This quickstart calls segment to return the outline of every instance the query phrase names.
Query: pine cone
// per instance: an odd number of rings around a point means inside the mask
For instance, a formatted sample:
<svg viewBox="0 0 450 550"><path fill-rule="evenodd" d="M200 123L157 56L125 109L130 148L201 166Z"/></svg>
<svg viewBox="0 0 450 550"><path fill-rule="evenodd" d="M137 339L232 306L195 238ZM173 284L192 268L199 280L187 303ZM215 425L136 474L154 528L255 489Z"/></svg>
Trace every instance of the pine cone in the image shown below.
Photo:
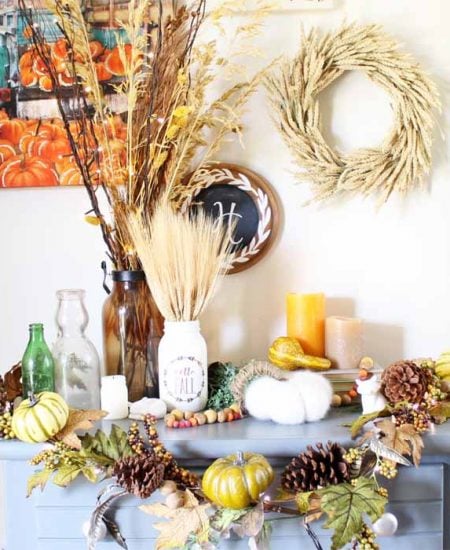
<svg viewBox="0 0 450 550"><path fill-rule="evenodd" d="M125 457L116 462L113 472L117 479L118 484L129 492L129 493L141 498L148 498L162 483L164 476L164 465L158 461L153 454L140 455Z"/></svg>
<svg viewBox="0 0 450 550"><path fill-rule="evenodd" d="M343 457L346 450L337 443L333 443L329 441L325 447L321 442L316 445L317 449L312 446L308 446L306 451L291 460L290 464L285 469L281 477L282 486L289 491L298 492L312 491L325 486L339 484L349 479L349 466Z"/></svg>
<svg viewBox="0 0 450 550"><path fill-rule="evenodd" d="M3 378L4 377L0 376L0 414L3 414L10 411L10 403L8 399L7 393Z"/></svg>
<svg viewBox="0 0 450 550"><path fill-rule="evenodd" d="M381 390L390 403L397 403L402 401L406 401L410 403L420 403L428 389L428 385L432 383L432 374L430 370L419 366L412 361L399 361L394 363L385 369L382 375L382 383Z"/></svg>

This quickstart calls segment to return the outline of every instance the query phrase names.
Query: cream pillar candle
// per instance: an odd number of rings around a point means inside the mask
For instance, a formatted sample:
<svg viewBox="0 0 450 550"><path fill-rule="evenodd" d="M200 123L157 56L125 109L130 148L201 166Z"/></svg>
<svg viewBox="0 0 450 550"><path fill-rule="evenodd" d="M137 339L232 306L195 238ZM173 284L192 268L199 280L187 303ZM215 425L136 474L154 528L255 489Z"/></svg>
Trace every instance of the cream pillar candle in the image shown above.
<svg viewBox="0 0 450 550"><path fill-rule="evenodd" d="M128 417L128 394L125 376L121 375L113 375L111 376L105 376L101 378L101 408L108 413L105 419L108 420L114 420L123 419Z"/></svg>
<svg viewBox="0 0 450 550"><path fill-rule="evenodd" d="M357 369L360 361L364 355L363 344L363 320L356 318L332 316L327 318L325 324L325 356L332 361L333 368L346 369Z"/></svg>

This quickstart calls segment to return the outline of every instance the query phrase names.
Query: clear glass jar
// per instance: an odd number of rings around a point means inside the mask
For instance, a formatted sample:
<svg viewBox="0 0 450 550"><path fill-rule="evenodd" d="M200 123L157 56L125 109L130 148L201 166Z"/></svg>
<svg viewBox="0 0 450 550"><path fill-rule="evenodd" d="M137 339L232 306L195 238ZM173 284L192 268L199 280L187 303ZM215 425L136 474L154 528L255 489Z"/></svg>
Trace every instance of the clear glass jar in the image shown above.
<svg viewBox="0 0 450 550"><path fill-rule="evenodd" d="M208 394L207 367L207 348L206 343L200 331L199 321L176 322L164 321L164 335L160 341L158 357L159 363L159 376L160 398L164 400L169 410L177 409L195 412L202 410L206 405Z"/></svg>
<svg viewBox="0 0 450 550"><path fill-rule="evenodd" d="M145 279L144 271L125 271L112 271L113 289L103 305L103 342L105 374L110 376L119 374L125 376L128 390L128 400L133 403L145 396L150 397L158 397L158 347L163 331L163 319L154 301Z"/></svg>
<svg viewBox="0 0 450 550"><path fill-rule="evenodd" d="M86 337L85 332L89 319L84 303L85 291L76 289L57 291L58 306L56 316L56 321L58 328L58 336L53 348L53 355L55 362L56 390L66 401L70 407L80 409L100 409L100 363L98 354L92 342Z"/></svg>

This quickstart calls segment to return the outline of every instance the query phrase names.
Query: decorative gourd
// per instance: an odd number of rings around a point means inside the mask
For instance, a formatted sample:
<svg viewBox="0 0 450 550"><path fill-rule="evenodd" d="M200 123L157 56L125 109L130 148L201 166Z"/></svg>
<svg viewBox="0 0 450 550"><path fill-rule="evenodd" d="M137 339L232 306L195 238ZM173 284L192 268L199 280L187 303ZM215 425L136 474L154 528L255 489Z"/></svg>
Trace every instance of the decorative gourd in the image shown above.
<svg viewBox="0 0 450 550"><path fill-rule="evenodd" d="M260 494L266 490L275 478L272 468L264 456L252 453L244 453L240 452L217 460L205 471L202 481L202 489L206 496L217 505L234 509L243 509L259 499Z"/></svg>
<svg viewBox="0 0 450 550"><path fill-rule="evenodd" d="M331 361L327 359L313 356L305 355L303 350L297 339L292 337L278 337L273 343L268 352L268 357L269 361L278 367L285 370L295 370L300 368L304 368L321 371L331 368Z"/></svg>
<svg viewBox="0 0 450 550"><path fill-rule="evenodd" d="M56 172L52 168L51 164L38 157L32 157L14 156L9 159L0 166L0 187L27 187L54 186L58 186L58 178Z"/></svg>
<svg viewBox="0 0 450 550"><path fill-rule="evenodd" d="M12 420L12 428L18 439L30 443L35 443L47 441L63 429L67 422L69 414L69 410L68 406L62 397L53 392L42 392L21 402L19 406L15 409Z"/></svg>

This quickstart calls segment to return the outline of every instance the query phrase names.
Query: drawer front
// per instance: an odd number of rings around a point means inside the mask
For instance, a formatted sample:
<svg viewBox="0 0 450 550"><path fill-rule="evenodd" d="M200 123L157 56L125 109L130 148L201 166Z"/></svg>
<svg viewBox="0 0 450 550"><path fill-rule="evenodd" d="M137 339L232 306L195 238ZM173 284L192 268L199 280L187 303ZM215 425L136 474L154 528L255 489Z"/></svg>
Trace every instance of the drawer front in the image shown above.
<svg viewBox="0 0 450 550"><path fill-rule="evenodd" d="M12 462L6 464L7 516L7 541L6 550L22 550L33 547L42 550L82 550L85 546L85 540L81 532L81 526L89 518L99 488L81 479L65 490L49 484L43 493L36 491L30 499L24 499L26 482L31 469L26 463ZM399 529L396 536L378 539L382 550L410 550L419 544L421 550L441 550L445 548L443 538L443 493L444 473L442 464L420 466L420 470L415 468L402 468L397 479L385 484L389 490L391 503L389 508L399 519ZM152 526L154 519L135 508L143 502L132 497L121 498L114 511L116 519L129 545L130 550L140 550L153 548L157 532ZM272 549L279 550L301 548L314 550L314 545L304 531L298 519L288 519L273 522ZM317 522L312 525L325 550L330 547L330 533ZM222 542L221 548L233 550L248 548L246 541L231 540ZM108 540L98 545L99 550L116 549L114 540ZM158 500L154 497L146 501ZM27 529L22 528L26 521Z"/></svg>

